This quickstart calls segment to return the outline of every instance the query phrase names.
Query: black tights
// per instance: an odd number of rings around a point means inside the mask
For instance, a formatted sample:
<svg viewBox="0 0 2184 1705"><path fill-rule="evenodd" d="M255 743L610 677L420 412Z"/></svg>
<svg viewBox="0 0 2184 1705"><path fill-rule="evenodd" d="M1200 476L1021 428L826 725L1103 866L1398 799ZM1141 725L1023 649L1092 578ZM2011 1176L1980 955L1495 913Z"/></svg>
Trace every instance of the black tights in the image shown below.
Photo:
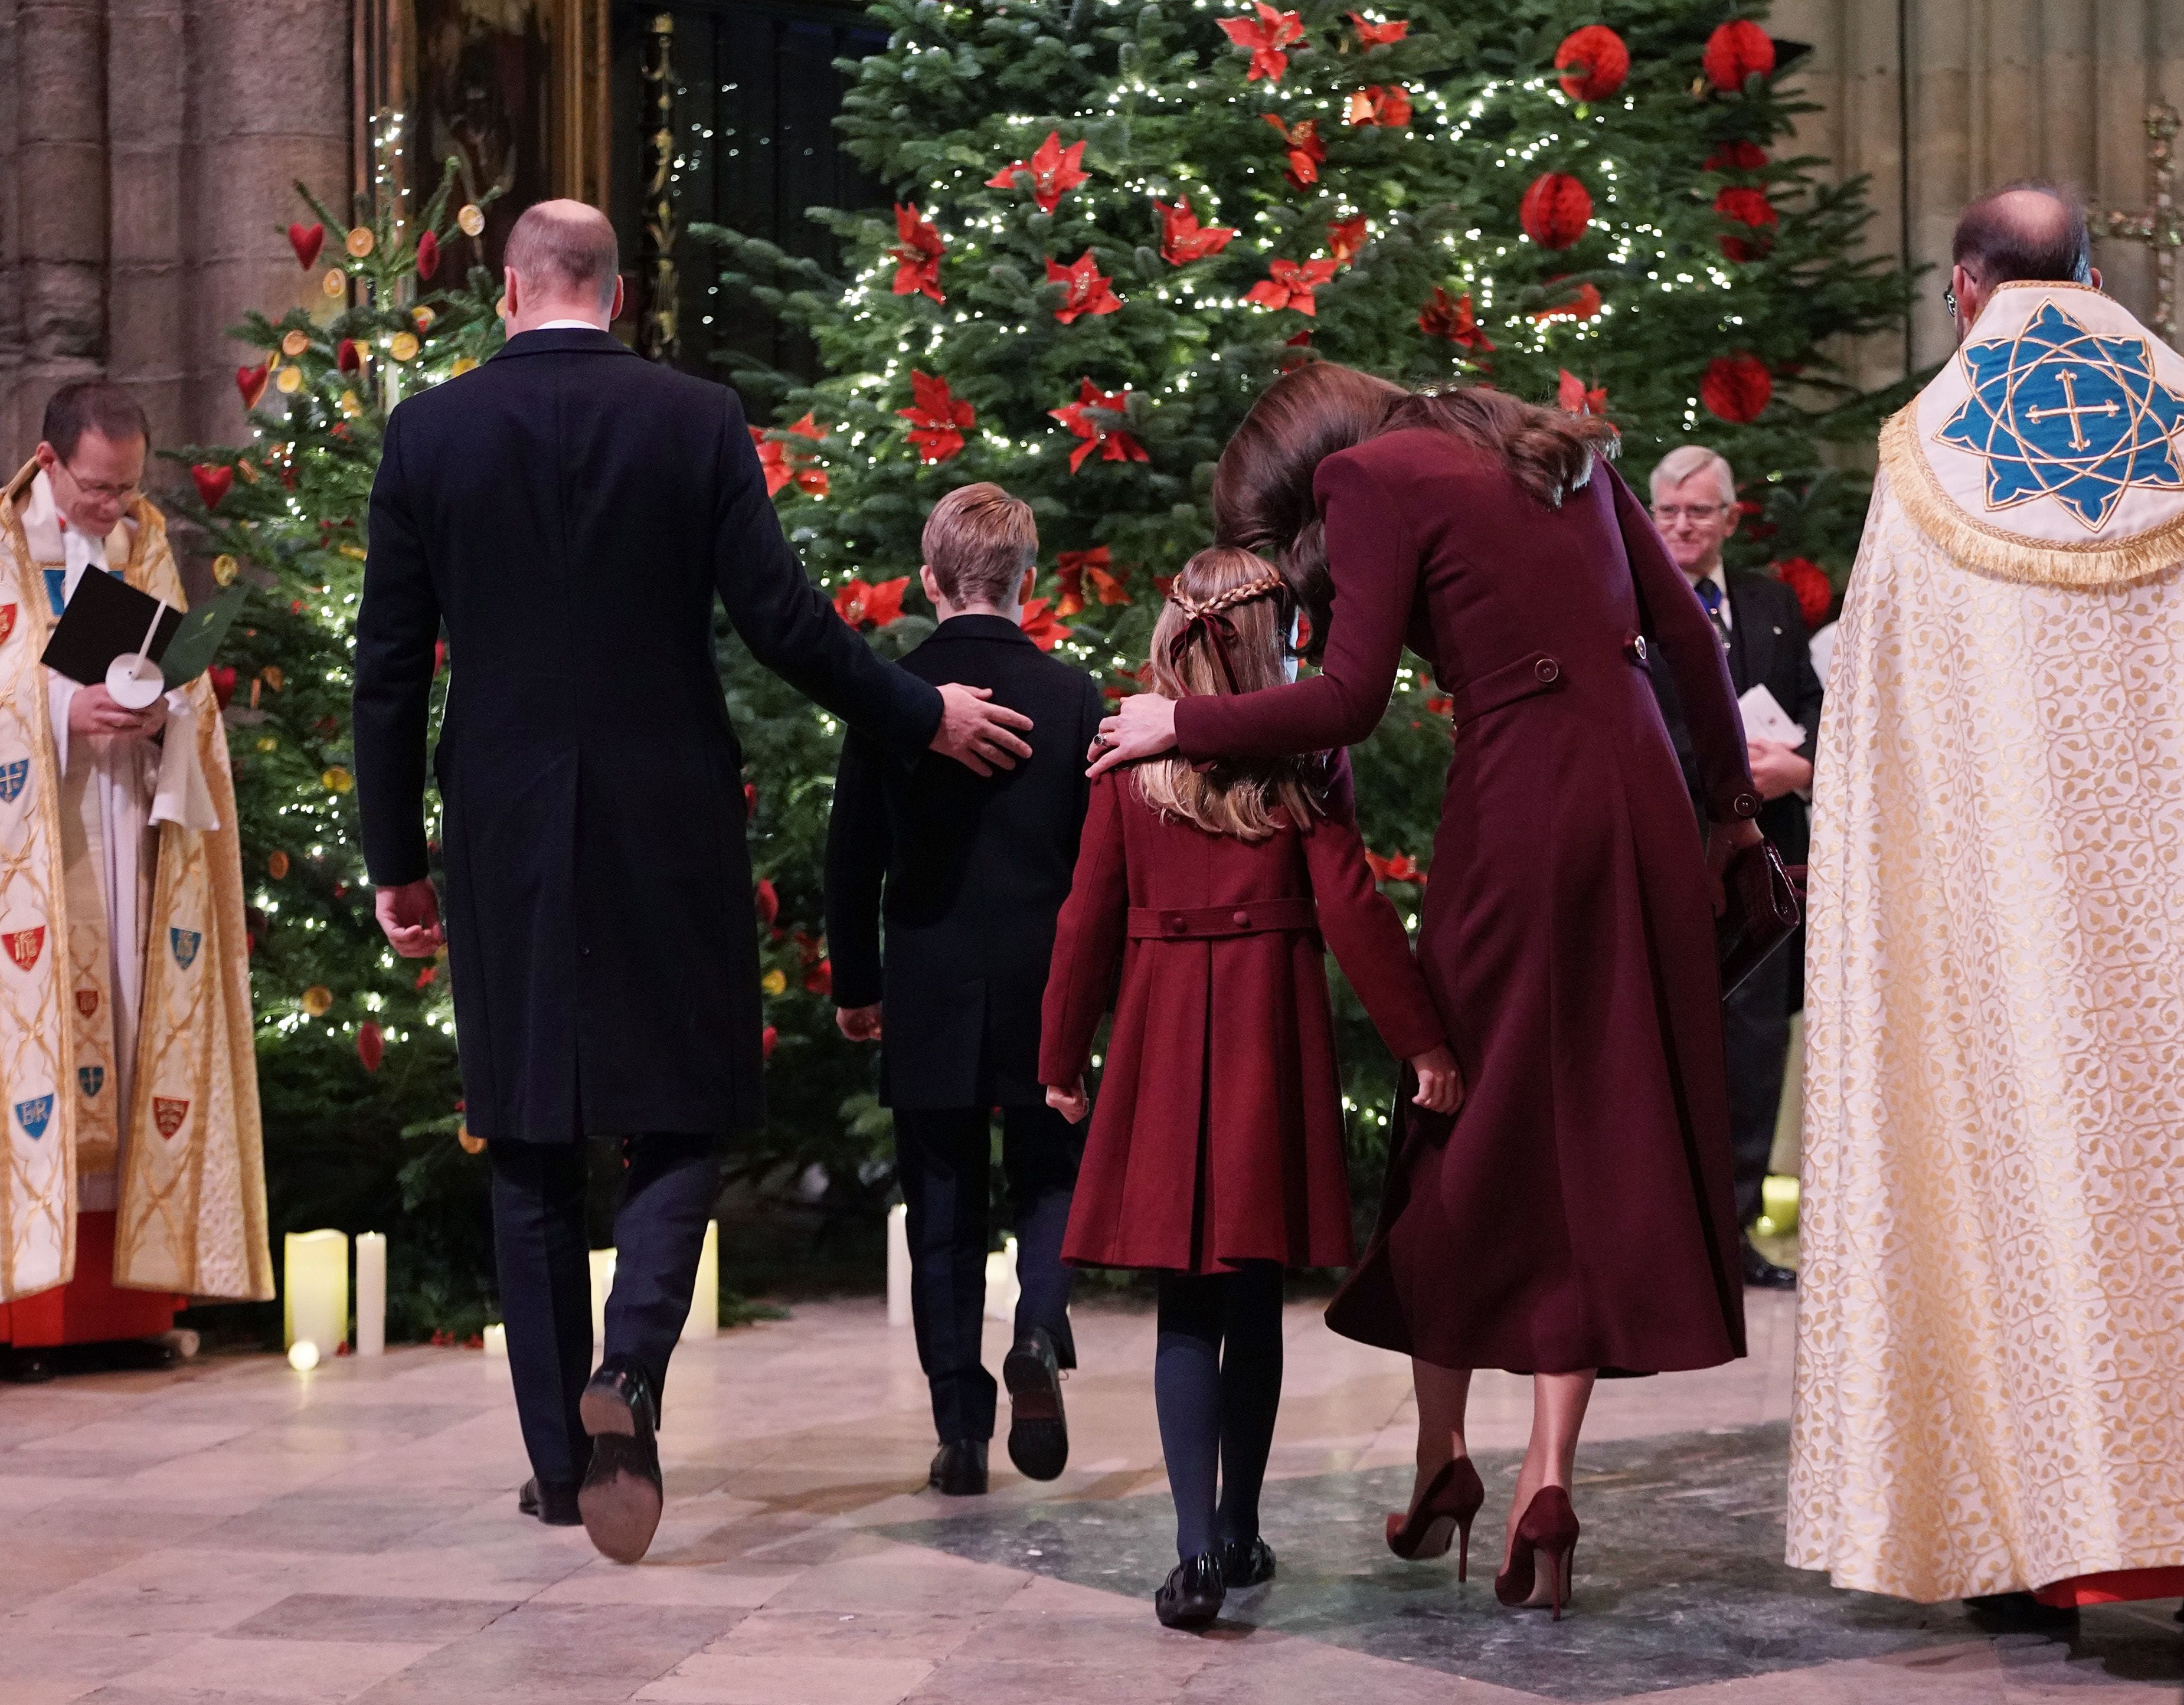
<svg viewBox="0 0 2184 1705"><path fill-rule="evenodd" d="M1155 1395L1166 1465L1177 1510L1178 1556L1187 1561L1227 1541L1250 1541L1259 1532L1258 1502L1276 1419L1283 1369L1282 1268L1276 1263L1254 1262L1229 1273L1209 1275L1163 1273L1159 1279Z"/></svg>

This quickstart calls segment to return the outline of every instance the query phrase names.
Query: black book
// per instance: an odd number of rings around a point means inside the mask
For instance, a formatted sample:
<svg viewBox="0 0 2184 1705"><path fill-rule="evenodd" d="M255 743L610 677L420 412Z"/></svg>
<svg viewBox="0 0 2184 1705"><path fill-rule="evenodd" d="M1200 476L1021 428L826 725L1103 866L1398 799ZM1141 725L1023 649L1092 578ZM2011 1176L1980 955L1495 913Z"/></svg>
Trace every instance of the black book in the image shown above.
<svg viewBox="0 0 2184 1705"><path fill-rule="evenodd" d="M168 688L184 685L207 669L247 590L239 582L192 610L186 611L153 598L109 572L92 568L82 575L52 633L41 660L47 666L82 685L103 685L114 658L142 652L159 665Z"/></svg>

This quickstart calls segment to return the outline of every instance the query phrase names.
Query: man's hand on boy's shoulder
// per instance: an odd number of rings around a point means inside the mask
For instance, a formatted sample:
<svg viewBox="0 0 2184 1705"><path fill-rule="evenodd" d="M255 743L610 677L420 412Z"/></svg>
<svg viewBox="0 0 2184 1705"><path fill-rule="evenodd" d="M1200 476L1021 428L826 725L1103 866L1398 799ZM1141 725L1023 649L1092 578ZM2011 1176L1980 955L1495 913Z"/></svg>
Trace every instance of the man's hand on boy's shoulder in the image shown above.
<svg viewBox="0 0 2184 1705"><path fill-rule="evenodd" d="M860 1042L878 1041L882 1035L882 1008L878 1004L869 1006L837 1008L837 1023L841 1034L850 1040Z"/></svg>

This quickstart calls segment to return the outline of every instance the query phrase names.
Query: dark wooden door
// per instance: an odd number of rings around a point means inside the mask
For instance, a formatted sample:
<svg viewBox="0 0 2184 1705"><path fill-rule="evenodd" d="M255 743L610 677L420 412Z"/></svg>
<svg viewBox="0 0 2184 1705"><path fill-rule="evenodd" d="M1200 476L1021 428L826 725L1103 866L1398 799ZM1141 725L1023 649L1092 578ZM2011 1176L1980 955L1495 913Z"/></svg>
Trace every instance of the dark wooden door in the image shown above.
<svg viewBox="0 0 2184 1705"><path fill-rule="evenodd" d="M887 36L855 6L816 0L670 0L670 3L621 6L614 18L615 214L627 256L641 253L646 114L644 106L644 48L655 17L671 17L677 157L673 186L680 226L713 222L771 241L788 253L833 266L838 259L831 234L805 215L814 206L857 208L886 204L887 196L841 149L833 124L848 79L835 64L883 48ZM731 348L804 377L816 376L815 354L807 340L783 327L758 305L731 297L719 284L712 252L683 236L676 247L680 342L677 364L694 372L727 377L717 358Z"/></svg>

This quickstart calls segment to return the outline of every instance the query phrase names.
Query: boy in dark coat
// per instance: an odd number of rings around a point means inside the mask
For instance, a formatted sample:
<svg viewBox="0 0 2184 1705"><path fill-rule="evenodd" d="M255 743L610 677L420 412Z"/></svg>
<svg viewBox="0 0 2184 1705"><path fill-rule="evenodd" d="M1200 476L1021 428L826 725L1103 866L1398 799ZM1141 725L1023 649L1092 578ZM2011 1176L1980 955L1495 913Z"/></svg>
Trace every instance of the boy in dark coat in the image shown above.
<svg viewBox="0 0 2184 1705"><path fill-rule="evenodd" d="M1017 625L1039 543L1030 507L989 482L955 490L936 506L923 531L922 584L942 618L933 635L903 660L906 671L928 682L989 689L994 703L1028 713L1038 729L1032 756L1011 772L978 779L956 764L904 761L858 732L845 739L832 811L826 878L827 927L839 1027L853 1040L884 1040L881 1099L892 1108L912 1267L912 1317L941 1447L932 1465L931 1485L950 1495L985 1492L997 1387L981 1362L993 1112L999 1108L1021 1287L1012 1348L1002 1370L1012 1398L1010 1457L1028 1477L1055 1479L1067 1461L1059 1369L1076 1365L1067 1311L1072 1278L1060 1258L1083 1137L1047 1106L1037 1072L1041 1006L1058 910L1068 893L1088 798L1084 759L1104 710L1095 683L1084 672L1046 656Z"/></svg>

